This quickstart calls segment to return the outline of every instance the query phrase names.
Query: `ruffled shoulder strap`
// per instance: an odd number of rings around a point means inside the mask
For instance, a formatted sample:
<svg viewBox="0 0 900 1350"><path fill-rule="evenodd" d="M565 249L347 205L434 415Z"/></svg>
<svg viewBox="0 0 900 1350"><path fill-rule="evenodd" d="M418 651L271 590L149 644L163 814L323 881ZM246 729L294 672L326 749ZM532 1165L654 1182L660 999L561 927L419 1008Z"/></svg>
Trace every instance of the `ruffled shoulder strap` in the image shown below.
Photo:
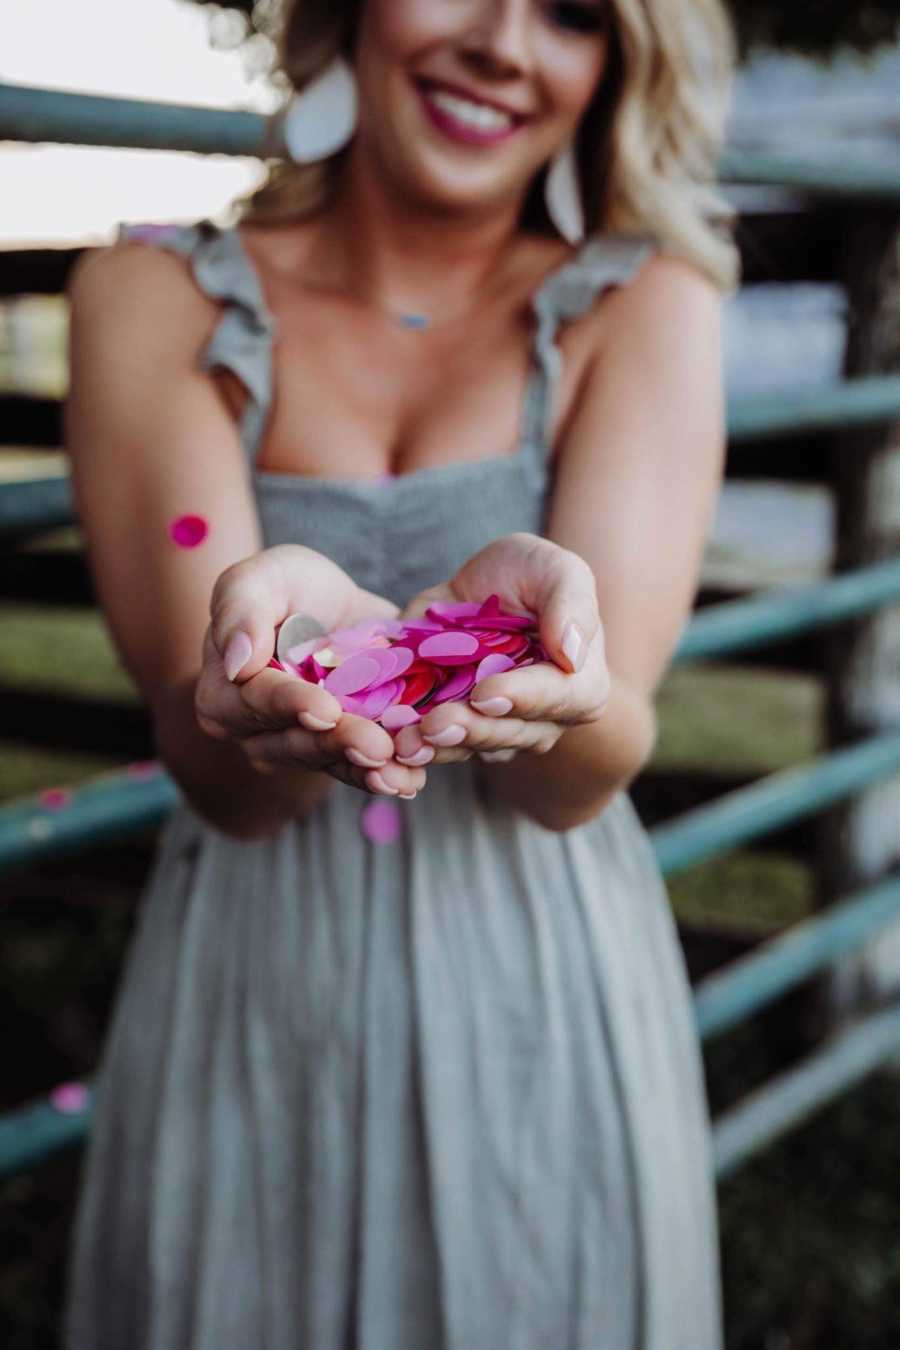
<svg viewBox="0 0 900 1350"><path fill-rule="evenodd" d="M257 272L245 251L236 228L221 229L207 219L192 225L152 224L120 225L117 240L136 240L176 251L189 259L194 280L205 294L222 305L222 316L208 344L198 357L198 367L205 371L223 367L233 372L247 388L248 396L239 431L249 461L253 464L272 401L272 347L276 323L267 308Z"/></svg>
<svg viewBox="0 0 900 1350"><path fill-rule="evenodd" d="M560 325L582 316L606 289L625 284L635 276L643 262L658 249L657 241L650 235L606 233L591 237L574 256L544 279L533 295L531 305L535 320L533 355L535 368L529 383L524 414L524 434L529 443L540 448L544 457L550 453L547 438L554 390L561 373L562 357L556 341Z"/></svg>

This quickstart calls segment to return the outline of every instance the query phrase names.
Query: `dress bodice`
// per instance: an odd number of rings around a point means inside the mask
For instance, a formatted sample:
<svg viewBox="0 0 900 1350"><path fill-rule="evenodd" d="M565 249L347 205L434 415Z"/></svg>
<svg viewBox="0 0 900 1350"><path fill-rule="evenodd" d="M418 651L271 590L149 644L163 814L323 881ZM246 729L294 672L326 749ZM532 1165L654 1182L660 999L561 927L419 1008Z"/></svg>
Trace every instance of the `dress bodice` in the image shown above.
<svg viewBox="0 0 900 1350"><path fill-rule="evenodd" d="M255 462L272 399L273 348L278 327L265 302L261 282L235 227L221 228L206 219L194 225L121 226L119 238L138 239L172 249L188 257L196 283L205 294L222 305L222 316L199 361L200 369L228 368L249 391L240 429L266 547L288 542L302 543L330 557L365 588L403 605L418 591L451 577L465 561L492 539L517 531L543 533L553 481L546 427L562 360L556 340L560 324L583 314L606 287L627 283L655 246L647 236L612 234L596 235L542 282L532 297L533 328L531 369L526 387L517 446L512 454L454 462L372 480L338 480L259 470Z"/></svg>

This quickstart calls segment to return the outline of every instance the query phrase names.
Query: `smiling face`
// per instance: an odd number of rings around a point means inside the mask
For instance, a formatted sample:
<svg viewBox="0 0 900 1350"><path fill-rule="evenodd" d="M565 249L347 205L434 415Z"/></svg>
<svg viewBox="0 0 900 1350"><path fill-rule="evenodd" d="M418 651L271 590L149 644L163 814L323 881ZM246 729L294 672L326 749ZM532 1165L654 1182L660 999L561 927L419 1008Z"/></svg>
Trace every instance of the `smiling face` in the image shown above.
<svg viewBox="0 0 900 1350"><path fill-rule="evenodd" d="M366 0L357 37L355 65L359 92L358 146L395 190L431 209L457 212L519 203L536 173L573 136L603 77L607 51L606 23L611 0L384 0Z"/></svg>

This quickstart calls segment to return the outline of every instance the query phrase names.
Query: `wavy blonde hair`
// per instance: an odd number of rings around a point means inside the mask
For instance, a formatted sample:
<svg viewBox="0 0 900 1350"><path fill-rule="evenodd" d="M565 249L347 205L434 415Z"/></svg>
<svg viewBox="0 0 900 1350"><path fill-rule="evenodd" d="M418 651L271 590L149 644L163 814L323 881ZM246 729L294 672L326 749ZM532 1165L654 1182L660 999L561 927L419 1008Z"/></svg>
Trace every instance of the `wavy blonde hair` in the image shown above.
<svg viewBox="0 0 900 1350"><path fill-rule="evenodd" d="M603 230L652 234L665 252L691 263L724 292L735 288L739 277L739 261L732 235L734 213L715 187L716 164L723 144L735 51L733 32L720 0L610 0L609 52L605 73L577 135L577 160L588 234ZM301 91L340 54L352 60L362 0L287 0L276 34L279 72L292 91ZM316 215L330 199L346 149L316 164L297 164L285 159L269 159L267 178L259 188L236 203L241 223L280 224ZM555 230L544 205L545 167L536 175L524 202L521 224L526 229L554 236Z"/></svg>

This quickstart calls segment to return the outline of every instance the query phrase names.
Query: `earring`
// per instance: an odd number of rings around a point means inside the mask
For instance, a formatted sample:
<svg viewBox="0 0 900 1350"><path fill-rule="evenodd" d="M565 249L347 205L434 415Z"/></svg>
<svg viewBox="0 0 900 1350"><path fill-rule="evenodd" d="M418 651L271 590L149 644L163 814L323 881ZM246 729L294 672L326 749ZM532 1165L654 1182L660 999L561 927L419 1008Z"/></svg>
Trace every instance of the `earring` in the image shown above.
<svg viewBox="0 0 900 1350"><path fill-rule="evenodd" d="M343 57L337 56L324 72L291 99L283 116L281 133L284 144L291 159L299 163L315 162L336 153L352 136L356 128L357 114L357 100L356 81L352 69Z"/></svg>
<svg viewBox="0 0 900 1350"><path fill-rule="evenodd" d="M573 246L584 239L585 225L574 143L570 141L552 160L545 182L545 201L550 218L561 235Z"/></svg>

